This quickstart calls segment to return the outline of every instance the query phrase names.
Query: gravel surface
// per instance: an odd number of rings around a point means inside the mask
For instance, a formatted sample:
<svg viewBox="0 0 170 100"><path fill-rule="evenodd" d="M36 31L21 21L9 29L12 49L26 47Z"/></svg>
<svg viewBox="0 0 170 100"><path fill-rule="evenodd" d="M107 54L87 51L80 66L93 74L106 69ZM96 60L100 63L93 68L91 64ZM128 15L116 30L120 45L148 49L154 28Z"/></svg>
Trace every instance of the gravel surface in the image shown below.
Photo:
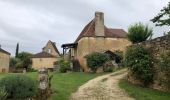
<svg viewBox="0 0 170 100"><path fill-rule="evenodd" d="M109 74L101 76L98 77L89 81L83 85L79 87L79 88L76 92L71 95L70 100L134 100L133 98L129 97L127 93L123 90L119 88L118 84L119 80L126 76L127 75L127 71L126 69L122 69L122 70Z"/></svg>

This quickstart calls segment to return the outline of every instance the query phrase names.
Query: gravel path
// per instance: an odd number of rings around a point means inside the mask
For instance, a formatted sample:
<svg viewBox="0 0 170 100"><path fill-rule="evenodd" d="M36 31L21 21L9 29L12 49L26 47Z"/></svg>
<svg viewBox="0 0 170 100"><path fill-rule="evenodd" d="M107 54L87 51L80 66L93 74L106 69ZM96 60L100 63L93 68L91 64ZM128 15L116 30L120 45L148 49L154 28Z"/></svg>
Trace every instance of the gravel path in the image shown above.
<svg viewBox="0 0 170 100"><path fill-rule="evenodd" d="M128 70L124 69L113 73L101 76L98 77L89 81L83 85L79 87L79 88L76 92L71 95L70 100L134 100L133 98L129 97L125 91L119 88L118 84L119 80L127 75L127 71Z"/></svg>

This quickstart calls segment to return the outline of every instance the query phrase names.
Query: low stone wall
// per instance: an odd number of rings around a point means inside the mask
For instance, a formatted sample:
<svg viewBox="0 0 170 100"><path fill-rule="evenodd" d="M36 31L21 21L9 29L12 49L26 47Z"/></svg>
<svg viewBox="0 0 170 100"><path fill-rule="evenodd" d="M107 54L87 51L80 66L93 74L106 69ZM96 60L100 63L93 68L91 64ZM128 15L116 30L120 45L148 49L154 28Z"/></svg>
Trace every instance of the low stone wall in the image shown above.
<svg viewBox="0 0 170 100"><path fill-rule="evenodd" d="M164 85L164 81L166 80L165 74L160 71L159 61L161 60L159 60L161 55L164 51L170 50L170 36L169 35L160 37L147 41L146 41L138 44L142 45L148 49L152 57L152 59L153 63L152 61L153 66L154 76L153 80L154 79L153 83L150 87L154 89L157 89L163 91L169 91L167 87ZM129 76L129 80L133 83L135 83L135 81L131 78ZM136 80L137 85L140 82ZM133 46L135 46L134 44Z"/></svg>

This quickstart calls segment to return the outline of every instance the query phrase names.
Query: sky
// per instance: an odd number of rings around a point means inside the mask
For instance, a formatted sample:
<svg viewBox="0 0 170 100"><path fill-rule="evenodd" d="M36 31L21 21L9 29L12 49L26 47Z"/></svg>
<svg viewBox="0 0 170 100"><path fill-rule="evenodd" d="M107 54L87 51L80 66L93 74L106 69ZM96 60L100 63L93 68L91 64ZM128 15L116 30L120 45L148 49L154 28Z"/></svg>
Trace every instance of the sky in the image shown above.
<svg viewBox="0 0 170 100"><path fill-rule="evenodd" d="M150 20L159 13L162 8L167 5L169 0L0 0L0 43L2 48L9 52L13 55L15 54L16 44L19 43L20 45L20 52L24 51L29 52L34 54L40 52L43 46L44 47L49 40L56 42L56 45L61 53L61 45L65 43L70 43L74 42L77 37L80 33L86 24L88 24L94 17L95 11L100 11L104 13L105 21L105 25L110 28L122 28L126 31L128 30L128 26L137 22L142 22L148 25L153 28L154 32L154 36L152 37L157 37L162 36L164 31L168 31L168 27L156 27Z"/></svg>

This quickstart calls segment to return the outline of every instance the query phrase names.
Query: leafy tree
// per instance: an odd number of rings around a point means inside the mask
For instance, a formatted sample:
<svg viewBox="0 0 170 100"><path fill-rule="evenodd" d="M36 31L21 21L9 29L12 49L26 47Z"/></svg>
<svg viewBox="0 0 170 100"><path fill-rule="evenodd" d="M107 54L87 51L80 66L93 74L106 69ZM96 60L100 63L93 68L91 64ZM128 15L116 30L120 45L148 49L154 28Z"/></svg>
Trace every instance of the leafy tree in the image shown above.
<svg viewBox="0 0 170 100"><path fill-rule="evenodd" d="M32 62L31 60L32 54L27 52L22 52L18 54L17 58L12 57L11 59L10 57L10 67L21 68L26 68L27 69L31 66Z"/></svg>
<svg viewBox="0 0 170 100"><path fill-rule="evenodd" d="M10 57L10 67L16 67L16 66L20 61L20 59L12 57L11 59Z"/></svg>
<svg viewBox="0 0 170 100"><path fill-rule="evenodd" d="M140 23L134 23L136 24L132 25L128 28L128 32L127 36L129 40L133 43L138 43L144 41L145 41L150 38L151 38L153 34L153 30L152 29L147 26L149 25L143 25L143 24L139 22Z"/></svg>
<svg viewBox="0 0 170 100"><path fill-rule="evenodd" d="M99 53L95 52L96 53L92 53L86 56L87 63L88 67L90 67L93 72L96 72L98 70L96 69L100 67L103 66L103 64L105 64L108 60L109 62L109 56L108 55L103 53Z"/></svg>
<svg viewBox="0 0 170 100"><path fill-rule="evenodd" d="M32 62L31 61L32 54L27 52L22 52L18 54L18 59L20 59L21 60L20 65L24 68L28 69L29 65L30 67Z"/></svg>
<svg viewBox="0 0 170 100"><path fill-rule="evenodd" d="M16 57L17 58L18 57L19 49L19 43L17 43L16 50L15 58Z"/></svg>
<svg viewBox="0 0 170 100"><path fill-rule="evenodd" d="M128 47L125 55L125 63L128 68L129 68L132 73L133 76L138 79L142 81L140 82L143 82L144 85L148 85L151 81L152 83L153 77L153 73L152 69L151 58L148 52L144 47L140 45L135 45L137 46Z"/></svg>
<svg viewBox="0 0 170 100"><path fill-rule="evenodd" d="M170 1L167 6L162 9L160 13L157 13L159 14L152 19L150 20L154 23L156 23L156 26L164 26L165 25L170 26Z"/></svg>

